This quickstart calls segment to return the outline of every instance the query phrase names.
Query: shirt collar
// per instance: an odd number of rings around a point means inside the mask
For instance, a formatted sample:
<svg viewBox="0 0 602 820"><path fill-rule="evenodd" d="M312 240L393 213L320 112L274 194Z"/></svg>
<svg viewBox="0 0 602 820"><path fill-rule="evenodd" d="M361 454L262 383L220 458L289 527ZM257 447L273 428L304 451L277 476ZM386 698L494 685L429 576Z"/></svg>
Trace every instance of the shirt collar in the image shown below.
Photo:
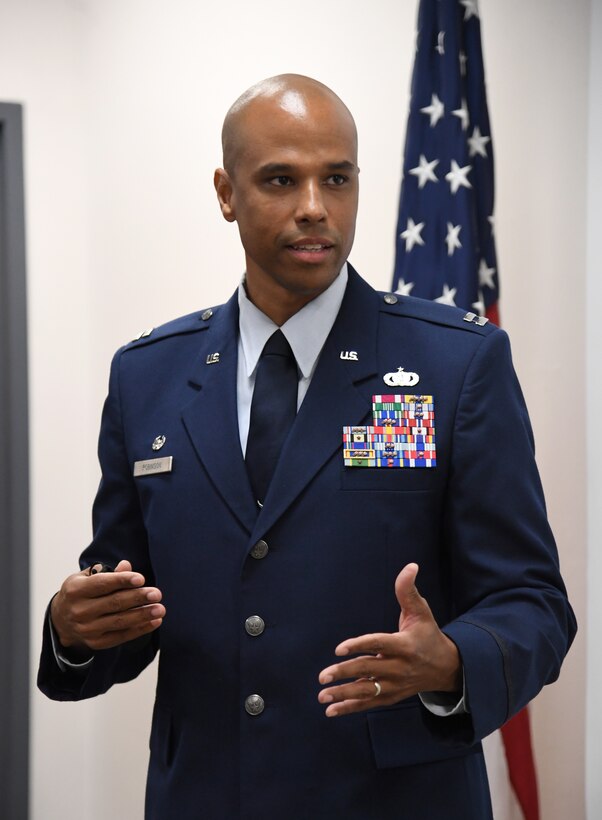
<svg viewBox="0 0 602 820"><path fill-rule="evenodd" d="M296 313L282 325L281 329L292 349L302 377L311 378L322 348L338 314L343 298L348 278L346 262L338 276L326 290ZM248 298L242 281L238 290L240 340L245 362L245 370L247 377L251 377L255 370L262 351L268 339L278 327L270 318L260 311Z"/></svg>

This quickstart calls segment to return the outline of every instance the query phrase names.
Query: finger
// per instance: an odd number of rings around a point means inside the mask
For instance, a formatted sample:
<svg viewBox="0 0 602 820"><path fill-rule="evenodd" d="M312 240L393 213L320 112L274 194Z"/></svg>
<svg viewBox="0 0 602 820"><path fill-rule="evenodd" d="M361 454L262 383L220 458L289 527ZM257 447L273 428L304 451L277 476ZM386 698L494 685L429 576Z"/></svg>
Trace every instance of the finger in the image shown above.
<svg viewBox="0 0 602 820"><path fill-rule="evenodd" d="M373 633L345 640L336 647L335 652L338 657L361 653L369 653L375 655L399 654L399 633Z"/></svg>
<svg viewBox="0 0 602 820"><path fill-rule="evenodd" d="M153 604L105 616L96 622L96 628L102 633L127 631L133 629L146 626L150 622L164 619L166 612L165 607L161 604Z"/></svg>
<svg viewBox="0 0 602 820"><path fill-rule="evenodd" d="M125 560L121 560L115 568L114 572L132 572L132 565L129 561Z"/></svg>
<svg viewBox="0 0 602 820"><path fill-rule="evenodd" d="M89 576L87 569L68 578L66 593L89 598L94 598L109 594L122 589L130 589L134 587L142 587L145 581L144 576L139 573L128 571L123 571L108 573L97 573Z"/></svg>
<svg viewBox="0 0 602 820"><path fill-rule="evenodd" d="M162 599L162 592L156 587L144 587L135 589L117 591L110 594L93 598L86 598L73 604L73 614L76 620L93 620L104 616L142 607L149 604L159 603Z"/></svg>
<svg viewBox="0 0 602 820"><path fill-rule="evenodd" d="M133 640L156 630L162 624L163 618L156 618L142 624L119 631L107 632L87 642L89 646L93 651L112 648Z"/></svg>
<svg viewBox="0 0 602 820"><path fill-rule="evenodd" d="M325 715L328 717L336 717L355 712L364 710L367 708L365 700L350 700L343 703L331 705L329 705L325 711Z"/></svg>
<svg viewBox="0 0 602 820"><path fill-rule="evenodd" d="M376 698L370 700L360 699L350 699L339 703L329 704L325 711L325 715L330 718L374 709L391 705L396 702L396 698L384 698L382 695Z"/></svg>
<svg viewBox="0 0 602 820"><path fill-rule="evenodd" d="M327 704L349 700L360 700L364 701L371 700L378 696L382 696L383 691L385 687L383 683L379 681L380 690L375 684L375 680L368 678L361 678L352 682L338 686L322 690L318 696L319 703Z"/></svg>
<svg viewBox="0 0 602 820"><path fill-rule="evenodd" d="M155 604L112 615L107 615L80 625L77 630L78 638L92 649L104 648L109 640L114 644L121 642L117 636L123 634L149 630L149 624L153 630L158 626L165 616L166 612L164 606L160 604Z"/></svg>
<svg viewBox="0 0 602 820"><path fill-rule="evenodd" d="M328 667L319 674L319 682L323 685L328 685L339 681L374 677L379 680L386 678L397 680L404 675L404 661L397 658L376 658L372 656L362 656L358 658Z"/></svg>
<svg viewBox="0 0 602 820"><path fill-rule="evenodd" d="M419 568L416 563L410 563L403 568L397 577L395 583L395 592L402 614L404 629L414 620L422 618L432 618L431 610L427 602L419 593L415 583ZM400 630L403 624L400 620Z"/></svg>

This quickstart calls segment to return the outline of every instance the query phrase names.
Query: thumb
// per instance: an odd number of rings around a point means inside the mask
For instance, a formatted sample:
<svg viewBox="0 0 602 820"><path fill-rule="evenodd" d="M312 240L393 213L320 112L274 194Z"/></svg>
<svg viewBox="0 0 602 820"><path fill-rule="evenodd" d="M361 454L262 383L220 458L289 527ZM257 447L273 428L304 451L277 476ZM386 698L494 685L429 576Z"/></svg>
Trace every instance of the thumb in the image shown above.
<svg viewBox="0 0 602 820"><path fill-rule="evenodd" d="M130 562L126 560L121 560L115 568L114 572L132 572L132 566Z"/></svg>
<svg viewBox="0 0 602 820"><path fill-rule="evenodd" d="M401 610L400 621L400 631L408 626L411 621L425 616L430 614L430 609L425 599L419 594L415 583L419 568L416 563L410 563L403 568L397 577L395 583L395 593Z"/></svg>

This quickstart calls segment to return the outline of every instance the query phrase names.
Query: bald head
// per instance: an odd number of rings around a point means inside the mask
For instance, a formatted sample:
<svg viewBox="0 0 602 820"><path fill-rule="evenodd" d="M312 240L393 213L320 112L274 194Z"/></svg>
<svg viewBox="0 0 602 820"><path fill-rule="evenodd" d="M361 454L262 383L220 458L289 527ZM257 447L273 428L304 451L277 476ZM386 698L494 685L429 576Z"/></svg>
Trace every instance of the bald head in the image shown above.
<svg viewBox="0 0 602 820"><path fill-rule="evenodd" d="M308 117L311 109L317 105L326 106L352 130L355 145L357 150L357 133L353 118L349 110L338 96L329 88L315 79L298 74L282 74L261 81L252 86L237 99L227 112L224 122L222 132L223 165L228 173L233 174L238 159L249 140L253 140L253 133L249 125L249 112L264 109L267 116L276 111L288 116L293 128L295 120L303 121Z"/></svg>
<svg viewBox="0 0 602 820"><path fill-rule="evenodd" d="M247 295L257 307L279 325L328 288L338 276L353 244L359 192L359 169L357 165L357 135L354 121L348 109L328 87L308 77L286 74L262 81L245 92L228 111L223 128L224 167L215 170L214 184L223 217L229 222L236 222L245 254L246 268L245 282Z"/></svg>

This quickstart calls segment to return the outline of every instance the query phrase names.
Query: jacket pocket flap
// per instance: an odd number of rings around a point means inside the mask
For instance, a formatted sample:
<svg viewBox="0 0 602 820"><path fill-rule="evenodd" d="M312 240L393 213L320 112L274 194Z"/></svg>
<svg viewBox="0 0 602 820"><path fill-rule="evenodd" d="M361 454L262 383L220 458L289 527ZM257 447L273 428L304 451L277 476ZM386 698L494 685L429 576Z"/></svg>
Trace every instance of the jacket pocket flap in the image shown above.
<svg viewBox="0 0 602 820"><path fill-rule="evenodd" d="M470 715L439 717L431 714L420 703L413 701L403 705L371 712L367 715L372 747L377 768L382 769L427 763L466 755L481 751L480 743L469 743L472 732Z"/></svg>

